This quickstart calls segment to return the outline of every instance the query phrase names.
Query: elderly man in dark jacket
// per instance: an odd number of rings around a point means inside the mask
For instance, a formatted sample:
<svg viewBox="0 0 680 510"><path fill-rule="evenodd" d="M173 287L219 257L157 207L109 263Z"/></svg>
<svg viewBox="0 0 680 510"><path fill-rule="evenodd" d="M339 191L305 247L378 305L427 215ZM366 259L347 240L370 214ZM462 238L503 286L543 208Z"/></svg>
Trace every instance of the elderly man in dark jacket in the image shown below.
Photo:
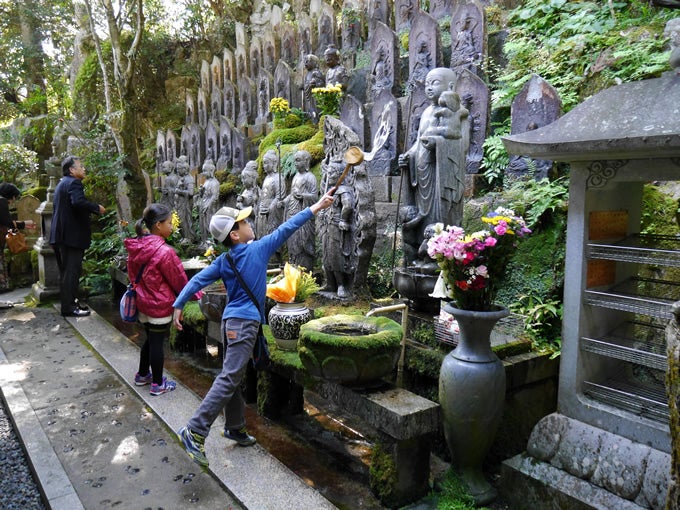
<svg viewBox="0 0 680 510"><path fill-rule="evenodd" d="M61 315L66 316L86 316L91 313L87 308L80 305L77 300L82 263L85 250L90 246L91 240L90 214L102 214L106 211L103 206L90 201L85 198L82 182L87 172L78 157L69 156L63 160L62 165L63 176L56 188L54 194L54 211L51 226L49 242L54 249L60 272L60 285Z"/></svg>

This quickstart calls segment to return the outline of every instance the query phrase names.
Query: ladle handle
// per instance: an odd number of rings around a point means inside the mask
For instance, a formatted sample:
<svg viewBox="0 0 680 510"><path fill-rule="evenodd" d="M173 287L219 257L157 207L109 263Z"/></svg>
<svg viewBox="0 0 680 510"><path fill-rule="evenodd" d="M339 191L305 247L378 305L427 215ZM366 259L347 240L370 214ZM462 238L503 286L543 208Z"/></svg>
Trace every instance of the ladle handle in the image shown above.
<svg viewBox="0 0 680 510"><path fill-rule="evenodd" d="M350 169L353 165L349 163L348 163L345 168L344 170L336 182L335 186L333 187L336 189L332 191L331 195L333 195L338 188L342 183L346 177Z"/></svg>

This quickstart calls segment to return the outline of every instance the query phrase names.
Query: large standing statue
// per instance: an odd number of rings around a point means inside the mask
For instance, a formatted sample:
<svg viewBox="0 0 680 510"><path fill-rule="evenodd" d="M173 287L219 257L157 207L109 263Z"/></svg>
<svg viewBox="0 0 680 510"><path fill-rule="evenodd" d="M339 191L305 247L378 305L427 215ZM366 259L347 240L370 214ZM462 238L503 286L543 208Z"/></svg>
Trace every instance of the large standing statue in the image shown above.
<svg viewBox="0 0 680 510"><path fill-rule="evenodd" d="M241 181L243 186L243 190L237 197L237 209L244 209L249 206L253 208L251 215L257 218L259 200L260 196L260 190L257 185L258 174L257 161L251 160L246 165L241 174Z"/></svg>
<svg viewBox="0 0 680 510"><path fill-rule="evenodd" d="M335 45L329 45L324 52L325 61L328 68L326 74L325 81L327 85L339 84L345 91L347 89L348 79L347 69L340 63L340 53Z"/></svg>
<svg viewBox="0 0 680 510"><path fill-rule="evenodd" d="M423 238L425 227L430 224L439 222L449 225L460 225L463 217L463 204L465 160L469 139L462 134L468 132L467 121L468 111L460 106L458 95L453 92L456 76L452 70L447 68L435 68L428 73L425 82L425 94L432 104L425 109L420 120L417 139L411 148L399 157L399 166L403 169L408 169L408 181L413 192L417 213L415 218L403 224L403 229L417 229L419 239Z"/></svg>
<svg viewBox="0 0 680 510"><path fill-rule="evenodd" d="M325 290L336 293L339 298L350 298L353 281L357 267L358 253L358 247L356 237L356 197L348 178L335 190L333 206L326 210L320 220L322 224L320 231L322 239L323 267L326 280L326 286ZM335 183L342 173L345 166L342 161L330 160L325 169L329 188Z"/></svg>
<svg viewBox="0 0 680 510"><path fill-rule="evenodd" d="M318 198L318 190L316 178L310 171L311 155L308 151L300 150L295 153L294 160L297 172L292 180L290 193L285 200L285 209L286 219L316 202ZM303 267L311 271L314 267L315 255L315 223L313 218L292 235L287 242L288 253L290 262Z"/></svg>
<svg viewBox="0 0 680 510"><path fill-rule="evenodd" d="M161 173L165 176L160 191L160 203L168 206L171 210L175 210L175 189L179 178L175 172L175 162L168 160L161 164Z"/></svg>
<svg viewBox="0 0 680 510"><path fill-rule="evenodd" d="M318 57L313 54L309 54L304 57L304 64L306 71L303 86L303 108L314 122L316 122L318 115L318 110L315 99L312 93L312 89L322 87L326 84L324 76L318 66Z"/></svg>
<svg viewBox="0 0 680 510"><path fill-rule="evenodd" d="M180 229L182 236L181 242L185 244L193 243L195 239L193 228L192 214L194 190L195 188L194 178L189 173L189 164L185 156L180 156L177 161L176 168L178 176L178 182L175 191L175 205L180 221Z"/></svg>
<svg viewBox="0 0 680 510"><path fill-rule="evenodd" d="M262 185L258 213L256 220L256 229L257 237L261 238L275 230L282 222L282 210L283 204L281 200L285 193L285 188L282 182L282 178L278 170L278 156L276 150L268 150L263 157L263 165L265 176Z"/></svg>
<svg viewBox="0 0 680 510"><path fill-rule="evenodd" d="M199 193L200 198L199 207L200 234L203 245L205 244L210 235L209 230L209 224L212 217L219 208L219 193L220 183L215 177L215 171L216 167L211 159L206 159L202 168L202 172L205 177L205 182L201 185Z"/></svg>

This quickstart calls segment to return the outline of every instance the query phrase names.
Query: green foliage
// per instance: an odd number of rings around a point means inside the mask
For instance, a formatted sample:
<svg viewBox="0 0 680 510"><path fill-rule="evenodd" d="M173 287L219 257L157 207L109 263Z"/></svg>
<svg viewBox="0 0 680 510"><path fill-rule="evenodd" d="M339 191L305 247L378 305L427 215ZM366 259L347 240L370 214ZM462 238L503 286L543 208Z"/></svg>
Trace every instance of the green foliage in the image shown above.
<svg viewBox="0 0 680 510"><path fill-rule="evenodd" d="M510 32L505 48L509 64L500 79L501 85L494 93L494 107L508 106L529 77L528 70L539 75L557 89L563 102L563 109L567 111L596 91L613 85L618 81L628 82L657 76L668 68L668 53L664 51L663 29L665 24L673 15L670 9L648 9L646 1L612 2L549 0L527 0L509 14L508 21Z"/></svg>
<svg viewBox="0 0 680 510"><path fill-rule="evenodd" d="M410 336L414 340L430 347L436 348L439 344L435 336L435 332L431 324L421 322L412 330Z"/></svg>
<svg viewBox="0 0 680 510"><path fill-rule="evenodd" d="M451 468L447 473L445 478L441 485L441 491L437 496L438 500L436 505L437 510L472 510L478 508L475 504L474 499L469 493L465 485Z"/></svg>
<svg viewBox="0 0 680 510"><path fill-rule="evenodd" d="M398 480L396 466L394 460L384 448L380 444L376 444L373 448L369 470L369 476L371 489L383 501L390 498L397 486Z"/></svg>
<svg viewBox="0 0 680 510"><path fill-rule="evenodd" d="M8 144L2 144L0 147L0 181L12 183L21 189L27 185L35 178L38 167L37 154L33 151L18 145Z"/></svg>
<svg viewBox="0 0 680 510"><path fill-rule="evenodd" d="M524 217L528 227L534 229L541 223L542 219L547 221L549 214L557 212L566 213L568 202L568 179L564 177L551 181L546 178L537 181L530 179L514 182L509 191L510 194L516 193L520 198L513 205L513 209Z"/></svg>
<svg viewBox="0 0 680 510"><path fill-rule="evenodd" d="M374 253L371 258L366 279L369 292L372 298L377 299L394 296L396 292L392 284L394 264L393 263L391 250L386 250L378 254ZM399 260L401 254L395 254L395 260Z"/></svg>
<svg viewBox="0 0 680 510"><path fill-rule="evenodd" d="M677 235L680 224L680 203L667 194L662 192L657 185L645 184L643 188L642 214L641 221L641 233L646 234L653 233L659 235Z"/></svg>
<svg viewBox="0 0 680 510"><path fill-rule="evenodd" d="M552 358L560 355L561 339L561 332L563 313L563 305L560 299L543 299L539 297L527 295L522 295L518 299L511 307L514 312L518 314L526 317L525 324L525 329L532 341L535 349L539 351L550 350L554 352Z"/></svg>
<svg viewBox="0 0 680 510"><path fill-rule="evenodd" d="M219 194L219 198L220 202L226 202L229 197L233 195L237 195L241 190L242 187L239 176L229 173L225 173L224 180L220 183Z"/></svg>
<svg viewBox="0 0 680 510"><path fill-rule="evenodd" d="M498 186L502 184L504 174L509 162L509 157L502 142L500 133L497 133L492 136L486 138L483 147L484 154L480 169L483 170L483 174L489 184ZM509 134L509 131L503 134Z"/></svg>
<svg viewBox="0 0 680 510"><path fill-rule="evenodd" d="M101 70L98 59L97 54L93 52L85 58L77 73L74 85L74 96L79 99L74 104L74 113L90 117L101 114L105 111L104 105L102 101L102 90L103 86ZM110 44L103 43L106 53L110 55Z"/></svg>

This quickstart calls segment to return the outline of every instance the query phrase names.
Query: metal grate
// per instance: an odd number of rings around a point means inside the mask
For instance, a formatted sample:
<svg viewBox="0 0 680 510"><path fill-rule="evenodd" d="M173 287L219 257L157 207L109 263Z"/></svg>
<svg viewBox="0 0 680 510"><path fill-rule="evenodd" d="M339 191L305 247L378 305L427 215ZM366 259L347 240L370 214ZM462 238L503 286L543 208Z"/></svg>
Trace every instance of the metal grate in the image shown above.
<svg viewBox="0 0 680 510"><path fill-rule="evenodd" d="M654 352L659 345L651 342L638 341L628 338L611 336L607 336L600 339L595 339L584 337L581 338L581 346L583 350L597 354L649 367L649 368L666 371L667 367L667 360L666 356Z"/></svg>
<svg viewBox="0 0 680 510"><path fill-rule="evenodd" d="M610 379L603 383L584 381L583 393L599 402L634 413L634 414L662 422L667 422L669 418L669 410L663 385L650 385L644 386L619 379Z"/></svg>
<svg viewBox="0 0 680 510"><path fill-rule="evenodd" d="M586 304L640 314L669 320L674 317L671 312L671 305L680 298L680 282L647 278L633 277L614 286L608 291L586 289L584 300ZM662 298L656 296L667 296Z"/></svg>
<svg viewBox="0 0 680 510"><path fill-rule="evenodd" d="M668 266L680 266L680 237L674 236L635 234L613 244L601 243L588 243L588 257L594 258L637 263L644 263Z"/></svg>
<svg viewBox="0 0 680 510"><path fill-rule="evenodd" d="M526 317L518 314L512 314L499 320L492 331L491 336L491 346L500 345L518 340L524 329ZM454 346L458 345L459 337L459 333L454 331L458 328L451 328L451 322L440 317L436 317L434 322L435 334L436 339L441 343Z"/></svg>

